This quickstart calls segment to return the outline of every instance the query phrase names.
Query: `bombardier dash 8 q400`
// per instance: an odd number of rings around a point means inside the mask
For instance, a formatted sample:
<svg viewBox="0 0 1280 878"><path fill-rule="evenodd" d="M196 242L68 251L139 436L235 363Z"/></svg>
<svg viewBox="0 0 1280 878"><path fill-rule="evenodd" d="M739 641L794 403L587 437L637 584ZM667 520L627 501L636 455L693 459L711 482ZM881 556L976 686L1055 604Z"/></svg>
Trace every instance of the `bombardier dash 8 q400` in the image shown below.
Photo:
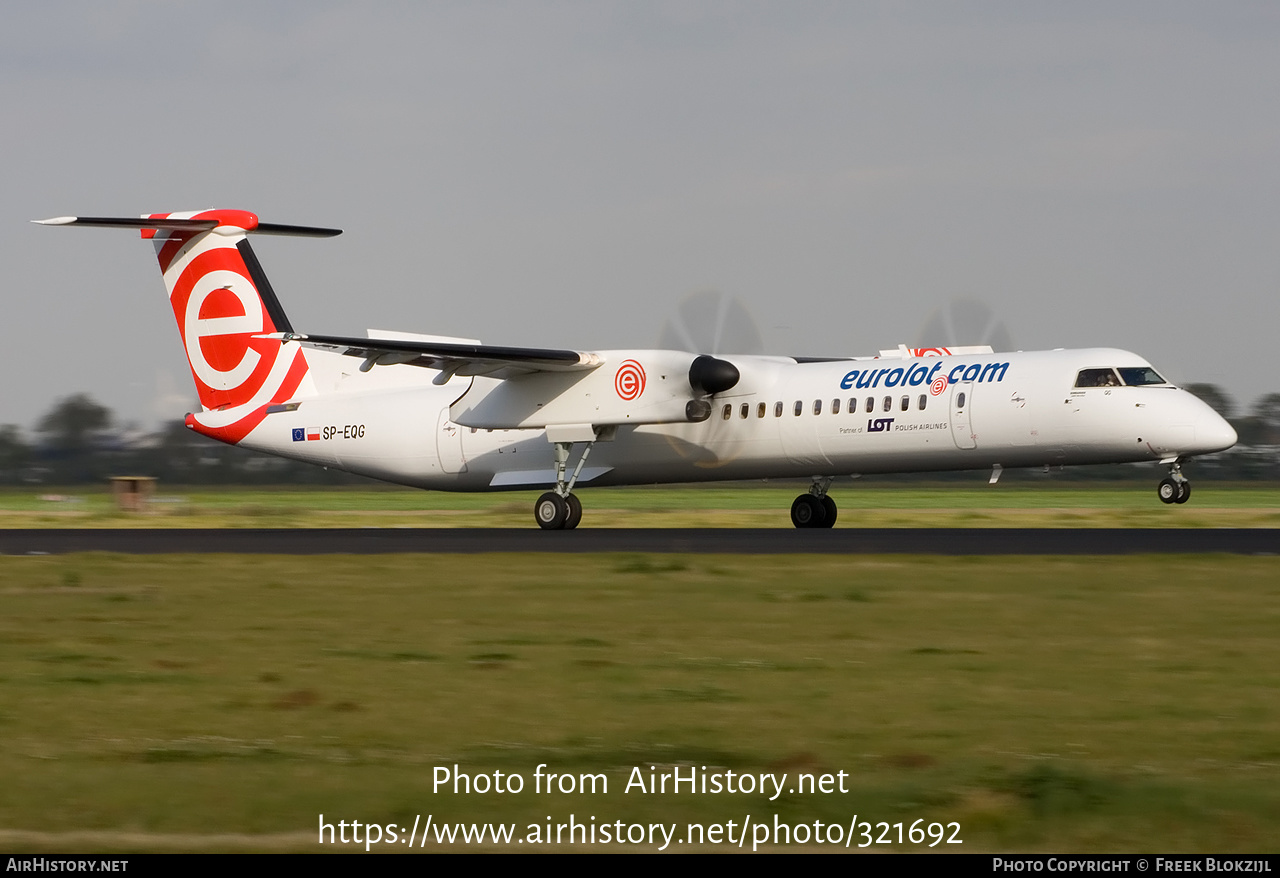
<svg viewBox="0 0 1280 878"><path fill-rule="evenodd" d="M883 350L878 357L831 359L771 356L717 356L674 350L578 351L484 345L476 340L369 329L366 338L302 334L292 327L248 240L248 235L334 236L340 230L264 223L249 211L211 210L127 218L57 217L41 224L135 228L154 246L203 408L185 417L188 428L223 442L410 486L459 492L548 487L535 503L535 520L543 529L573 529L583 516L576 486L769 478L811 478L811 487L792 503L791 518L797 528L832 527L838 512L829 490L835 477L879 473L990 469L993 484L1003 468L1152 461L1168 467L1157 494L1164 503L1185 503L1191 491L1179 465L1190 456L1227 450L1238 438L1231 426L1201 400L1169 383L1136 354L1112 349L995 353L988 347Z"/></svg>

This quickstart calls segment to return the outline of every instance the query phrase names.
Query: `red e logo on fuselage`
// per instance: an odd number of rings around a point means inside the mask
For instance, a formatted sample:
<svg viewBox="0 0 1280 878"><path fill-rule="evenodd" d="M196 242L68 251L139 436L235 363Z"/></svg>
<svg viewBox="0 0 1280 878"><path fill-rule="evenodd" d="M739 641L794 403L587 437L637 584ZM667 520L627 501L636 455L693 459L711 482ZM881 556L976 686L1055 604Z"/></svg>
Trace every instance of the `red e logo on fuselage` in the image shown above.
<svg viewBox="0 0 1280 878"><path fill-rule="evenodd" d="M625 401L630 401L639 397L644 392L646 376L642 365L637 361L629 359L623 362L616 373L614 383L617 394Z"/></svg>

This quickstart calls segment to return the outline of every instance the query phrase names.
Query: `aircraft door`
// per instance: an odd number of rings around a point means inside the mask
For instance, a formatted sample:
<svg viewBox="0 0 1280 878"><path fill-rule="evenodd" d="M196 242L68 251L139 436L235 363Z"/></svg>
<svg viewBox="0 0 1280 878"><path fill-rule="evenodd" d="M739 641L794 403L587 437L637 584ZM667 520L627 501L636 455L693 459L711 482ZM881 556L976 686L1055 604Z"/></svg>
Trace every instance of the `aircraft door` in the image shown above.
<svg viewBox="0 0 1280 878"><path fill-rule="evenodd" d="M467 472L467 466L462 444L463 427L450 421L450 410L446 406L440 412L436 434L437 453L443 472L453 474Z"/></svg>
<svg viewBox="0 0 1280 878"><path fill-rule="evenodd" d="M976 434L973 430L971 420L972 398L975 383L967 380L951 384L950 420L953 439L958 448L967 450L976 448Z"/></svg>

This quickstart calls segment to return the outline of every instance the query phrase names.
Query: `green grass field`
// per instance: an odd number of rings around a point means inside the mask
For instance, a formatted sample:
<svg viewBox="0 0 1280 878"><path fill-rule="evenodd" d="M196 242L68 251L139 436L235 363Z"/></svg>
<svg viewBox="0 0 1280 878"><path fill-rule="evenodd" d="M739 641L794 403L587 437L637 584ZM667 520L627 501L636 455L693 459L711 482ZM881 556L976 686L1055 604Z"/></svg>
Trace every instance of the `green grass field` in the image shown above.
<svg viewBox="0 0 1280 878"><path fill-rule="evenodd" d="M12 851L317 850L318 819L410 824L414 818L544 825L548 817L678 823L755 820L958 822L964 851L1275 851L1280 840L1280 559L1239 557L1009 558L613 556L142 557L0 557L0 846ZM641 795L621 792L631 768L676 765L764 772L848 772L847 794ZM456 764L469 773L518 772L532 785L534 769L607 775L608 795L433 793L433 768Z"/></svg>
<svg viewBox="0 0 1280 878"><path fill-rule="evenodd" d="M163 486L145 513L121 513L105 488L0 491L0 527L532 527L535 491L492 494L453 494L406 489L190 488ZM1189 504L1167 506L1156 500L1154 480L1149 483L1016 483L987 486L976 477L977 484L956 483L927 486L842 480L831 487L840 508L839 527L1280 527L1280 486L1198 483ZM793 499L806 486L794 483L585 489L579 493L586 509L581 527L790 527L789 510Z"/></svg>

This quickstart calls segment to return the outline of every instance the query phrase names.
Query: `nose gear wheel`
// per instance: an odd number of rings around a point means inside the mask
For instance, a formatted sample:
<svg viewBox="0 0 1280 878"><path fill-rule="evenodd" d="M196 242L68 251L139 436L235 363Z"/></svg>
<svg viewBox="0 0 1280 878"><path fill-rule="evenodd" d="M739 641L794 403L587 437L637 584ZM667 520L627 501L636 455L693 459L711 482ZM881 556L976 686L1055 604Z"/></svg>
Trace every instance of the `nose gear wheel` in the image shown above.
<svg viewBox="0 0 1280 878"><path fill-rule="evenodd" d="M1183 477L1179 462L1175 461L1169 465L1170 476L1160 481L1157 490L1158 497L1164 504L1183 504L1189 500L1191 493L1191 486L1189 481Z"/></svg>

